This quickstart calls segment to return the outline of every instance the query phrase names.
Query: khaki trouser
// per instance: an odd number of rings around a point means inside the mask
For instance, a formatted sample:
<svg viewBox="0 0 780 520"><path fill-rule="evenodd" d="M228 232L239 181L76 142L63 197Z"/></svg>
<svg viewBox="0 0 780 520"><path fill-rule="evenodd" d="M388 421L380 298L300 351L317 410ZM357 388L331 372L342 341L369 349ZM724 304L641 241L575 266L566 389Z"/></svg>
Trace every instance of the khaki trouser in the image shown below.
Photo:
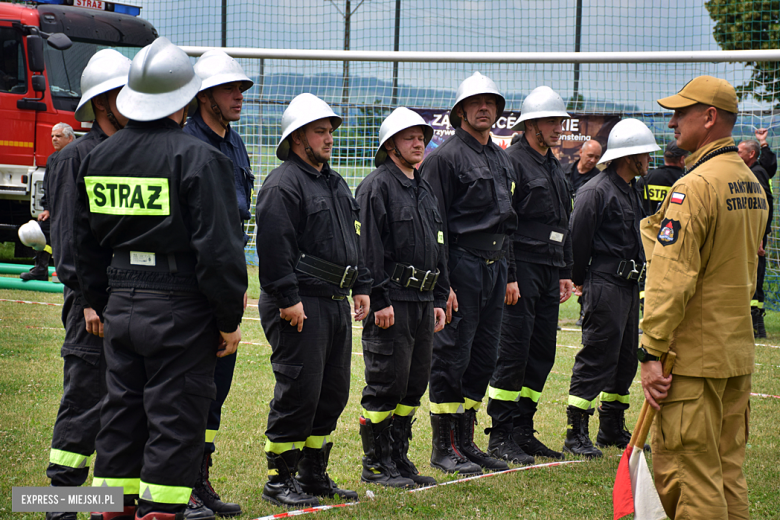
<svg viewBox="0 0 780 520"><path fill-rule="evenodd" d="M749 519L747 487L742 469L748 435L749 403L751 375L722 379L699 378L674 375L669 393L653 425L652 446L654 475L657 489L666 512L672 520L693 519L722 520Z"/></svg>

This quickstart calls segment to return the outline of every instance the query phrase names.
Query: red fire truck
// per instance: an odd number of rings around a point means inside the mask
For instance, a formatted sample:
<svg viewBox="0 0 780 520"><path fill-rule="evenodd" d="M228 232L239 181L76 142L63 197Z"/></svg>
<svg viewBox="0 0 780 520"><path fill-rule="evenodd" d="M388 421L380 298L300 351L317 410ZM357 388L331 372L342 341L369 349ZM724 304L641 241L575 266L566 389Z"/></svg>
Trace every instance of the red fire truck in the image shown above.
<svg viewBox="0 0 780 520"><path fill-rule="evenodd" d="M35 2L16 3L0 2L0 242L15 241L17 256L32 256L18 241L17 228L43 210L41 204L43 178L48 157L54 151L51 141L51 128L59 122L69 123L78 135L89 130L90 125L75 121L74 112L81 95L80 82L82 71L93 54L104 48L113 48L132 58L140 48L151 43L158 33L150 23L138 17L141 8L117 3L91 0L44 0Z"/></svg>

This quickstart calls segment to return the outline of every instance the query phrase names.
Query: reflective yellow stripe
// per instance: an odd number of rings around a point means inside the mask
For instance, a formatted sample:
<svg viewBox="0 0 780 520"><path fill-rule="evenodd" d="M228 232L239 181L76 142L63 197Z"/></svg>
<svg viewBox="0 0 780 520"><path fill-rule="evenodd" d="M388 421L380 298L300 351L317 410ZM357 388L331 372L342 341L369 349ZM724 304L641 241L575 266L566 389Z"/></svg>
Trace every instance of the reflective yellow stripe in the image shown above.
<svg viewBox="0 0 780 520"><path fill-rule="evenodd" d="M759 301L755 299L750 301L750 306L753 307L763 308L763 302L759 302Z"/></svg>
<svg viewBox="0 0 780 520"><path fill-rule="evenodd" d="M590 409L595 401L587 401L581 398L569 394L568 399L568 405L584 410Z"/></svg>
<svg viewBox="0 0 780 520"><path fill-rule="evenodd" d="M438 414L459 414L464 412L464 403L435 403L431 402L430 407L431 413Z"/></svg>
<svg viewBox="0 0 780 520"><path fill-rule="evenodd" d="M393 411L370 411L363 409L362 416L374 424L378 424L385 420L389 416L393 415Z"/></svg>
<svg viewBox="0 0 780 520"><path fill-rule="evenodd" d="M50 463L73 468L84 468L88 466L90 461L91 455L86 456L81 454L52 448L50 452Z"/></svg>
<svg viewBox="0 0 780 520"><path fill-rule="evenodd" d="M269 469L267 473L268 476L274 476L278 475L278 469Z"/></svg>
<svg viewBox="0 0 780 520"><path fill-rule="evenodd" d="M764 302L760 301L758 301L756 306L760 309L763 309L764 307Z"/></svg>
<svg viewBox="0 0 780 520"><path fill-rule="evenodd" d="M647 185L647 191L649 198L649 200L657 202L662 202L665 198L670 188L669 186L651 185Z"/></svg>
<svg viewBox="0 0 780 520"><path fill-rule="evenodd" d="M276 443L271 441L267 439L265 445L264 450L267 452L279 454L295 449L301 449L304 445L306 441L299 441L284 443Z"/></svg>
<svg viewBox="0 0 780 520"><path fill-rule="evenodd" d="M50 245L46 245L43 250L45 252L51 254L53 253L52 249Z"/></svg>
<svg viewBox="0 0 780 520"><path fill-rule="evenodd" d="M482 405L481 401L475 401L468 398L464 398L465 403L464 406L464 410L468 410L472 409L476 411L480 409L481 403Z"/></svg>
<svg viewBox="0 0 780 520"><path fill-rule="evenodd" d="M394 412L394 415L405 417L414 415L419 407L415 406L414 407L400 404L398 404Z"/></svg>
<svg viewBox="0 0 780 520"><path fill-rule="evenodd" d="M639 292L639 299L644 299L645 297L645 292L644 290Z"/></svg>
<svg viewBox="0 0 780 520"><path fill-rule="evenodd" d="M140 482L140 478L103 478L95 476L93 479L92 487L123 487L123 495L135 495L139 494Z"/></svg>
<svg viewBox="0 0 780 520"><path fill-rule="evenodd" d="M170 486L148 483L141 481L139 491L139 498L153 502L168 504L187 504L190 498L193 488L180 486Z"/></svg>
<svg viewBox="0 0 780 520"><path fill-rule="evenodd" d="M324 448L329 441L329 436L310 436L305 440L304 445L306 447L316 449L320 449Z"/></svg>
<svg viewBox="0 0 780 520"><path fill-rule="evenodd" d="M527 387L523 387L520 393L520 397L525 398L531 399L534 403L538 403L542 394Z"/></svg>
<svg viewBox="0 0 780 520"><path fill-rule="evenodd" d="M601 391L600 398L602 402L613 402L615 401L626 404L629 404L629 396L627 395L613 394L602 392Z"/></svg>
<svg viewBox="0 0 780 520"><path fill-rule="evenodd" d="M501 401L511 401L515 402L519 400L520 396L520 391L516 391L504 390L488 386L488 398Z"/></svg>
<svg viewBox="0 0 780 520"><path fill-rule="evenodd" d="M164 178L122 177L109 177L92 176L84 178L90 207L90 212L104 214L123 215L166 216L170 214L170 203L168 179Z"/></svg>
<svg viewBox="0 0 780 520"><path fill-rule="evenodd" d="M34 148L34 142L16 141L4 140L0 140L0 146L16 147L29 148Z"/></svg>
<svg viewBox="0 0 780 520"><path fill-rule="evenodd" d="M213 443L217 434L218 430L211 430L207 429L205 433L205 442L208 443Z"/></svg>

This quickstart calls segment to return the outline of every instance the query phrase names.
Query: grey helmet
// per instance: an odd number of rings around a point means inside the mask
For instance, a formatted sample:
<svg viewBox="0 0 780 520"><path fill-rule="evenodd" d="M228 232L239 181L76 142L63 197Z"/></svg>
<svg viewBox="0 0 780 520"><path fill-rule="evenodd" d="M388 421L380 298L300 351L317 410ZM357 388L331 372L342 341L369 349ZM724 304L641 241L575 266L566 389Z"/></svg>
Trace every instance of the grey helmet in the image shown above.
<svg viewBox="0 0 780 520"><path fill-rule="evenodd" d="M287 160L290 150L290 144L287 138L296 130L312 122L325 118L330 118L334 130L338 128L342 122L342 118L334 113L330 106L325 101L310 93L302 93L295 97L290 103L283 113L281 127L282 131L282 135L276 149L276 155L281 160Z"/></svg>
<svg viewBox="0 0 780 520"><path fill-rule="evenodd" d="M189 105L199 90L202 82L195 72L186 53L164 37L159 37L151 44L141 49L133 60L129 73L127 85L122 89L117 98L117 108L127 118L139 121L150 121L164 118Z"/></svg>
<svg viewBox="0 0 780 520"><path fill-rule="evenodd" d="M375 155L375 159L374 164L378 167L386 161L388 156L387 152L383 146L386 141L401 131L411 127L421 126L423 128L424 140L426 147L432 138L433 134L433 128L417 113L405 107L397 107L383 122L379 131L379 146Z"/></svg>
<svg viewBox="0 0 780 520"><path fill-rule="evenodd" d="M657 144L651 130L641 121L637 119L630 118L622 120L615 125L610 132L607 145L607 150L600 159L599 164L614 160L618 158L662 150Z"/></svg>
<svg viewBox="0 0 780 520"><path fill-rule="evenodd" d="M524 100L521 107L521 114L512 130L525 130L525 121L549 117L556 117L571 118L570 114L567 113L565 104L560 95L551 88L547 86L540 86L533 90Z"/></svg>
<svg viewBox="0 0 780 520"><path fill-rule="evenodd" d="M114 49L103 49L94 54L90 59L83 71L81 77L81 86L82 96L75 112L75 119L82 122L92 121L96 118L90 101L97 96L126 85L131 64L131 60Z"/></svg>
<svg viewBox="0 0 780 520"><path fill-rule="evenodd" d="M209 50L199 58L194 66L195 73L202 79L201 91L223 84L235 82L242 82L241 91L243 92L251 88L254 83L245 73L239 62L221 50Z"/></svg>
<svg viewBox="0 0 780 520"><path fill-rule="evenodd" d="M506 101L503 95L499 92L495 83L489 78L478 72L474 72L474 74L466 79L459 85L456 96L456 100L450 112L450 125L458 129L461 125L461 118L457 115L456 110L459 104L466 98L482 94L494 94L497 98L497 109L496 122L501 116L505 107Z"/></svg>
<svg viewBox="0 0 780 520"><path fill-rule="evenodd" d="M32 248L36 251L42 251L46 246L46 239L38 222L34 220L30 220L18 228L18 235L21 243L28 247Z"/></svg>

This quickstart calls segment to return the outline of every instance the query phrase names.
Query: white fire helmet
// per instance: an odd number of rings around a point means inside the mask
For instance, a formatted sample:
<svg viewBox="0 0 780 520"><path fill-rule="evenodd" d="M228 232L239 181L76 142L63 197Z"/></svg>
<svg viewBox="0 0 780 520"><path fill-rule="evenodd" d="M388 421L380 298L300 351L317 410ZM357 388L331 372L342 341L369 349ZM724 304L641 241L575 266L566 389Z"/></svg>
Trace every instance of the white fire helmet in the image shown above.
<svg viewBox="0 0 780 520"><path fill-rule="evenodd" d="M194 67L195 73L202 79L201 91L223 84L235 82L241 82L241 91L243 92L251 88L254 83L245 73L241 65L233 58L223 51L219 50L209 50L202 55L197 61Z"/></svg>
<svg viewBox="0 0 780 520"><path fill-rule="evenodd" d="M288 138L294 131L312 122L325 118L330 118L333 126L333 130L337 129L342 123L342 118L334 113L330 106L325 101L310 93L302 93L293 99L283 113L281 126L282 132L281 138L277 146L276 153L277 157L281 160L287 160L290 150L290 145Z"/></svg>
<svg viewBox="0 0 780 520"><path fill-rule="evenodd" d="M425 146L427 146L433 135L433 128L417 113L405 107L397 107L383 122L379 131L379 146L375 155L375 166L379 167L382 164L387 160L388 155L383 145L389 139L401 131L411 127L422 126Z"/></svg>
<svg viewBox="0 0 780 520"><path fill-rule="evenodd" d="M560 95L551 88L547 86L540 86L533 90L524 100L521 107L521 114L512 130L525 130L525 121L550 117L556 117L571 118L570 114L567 113L565 104Z"/></svg>
<svg viewBox="0 0 780 520"><path fill-rule="evenodd" d="M450 124L457 129L461 126L461 119L456 112L458 105L466 98L482 94L492 94L496 96L497 106L496 122L501 116L505 107L506 101L504 97L499 91L495 83L489 78L475 71L473 75L467 78L459 85L456 96L456 100L450 112Z"/></svg>
<svg viewBox="0 0 780 520"><path fill-rule="evenodd" d="M18 235L20 240L25 246L30 247L37 251L42 251L46 246L46 240L44 235L38 222L34 220L30 220L18 228Z"/></svg>
<svg viewBox="0 0 780 520"><path fill-rule="evenodd" d="M114 49L103 49L94 54L90 59L83 71L81 77L81 86L82 96L75 112L75 119L82 122L92 121L96 118L90 101L97 96L126 85L131 64L131 60Z"/></svg>
<svg viewBox="0 0 780 520"><path fill-rule="evenodd" d="M610 132L607 145L607 149L600 159L599 164L614 160L618 158L662 150L656 143L655 138L650 129L641 121L637 119L630 118L622 120L615 125Z"/></svg>

